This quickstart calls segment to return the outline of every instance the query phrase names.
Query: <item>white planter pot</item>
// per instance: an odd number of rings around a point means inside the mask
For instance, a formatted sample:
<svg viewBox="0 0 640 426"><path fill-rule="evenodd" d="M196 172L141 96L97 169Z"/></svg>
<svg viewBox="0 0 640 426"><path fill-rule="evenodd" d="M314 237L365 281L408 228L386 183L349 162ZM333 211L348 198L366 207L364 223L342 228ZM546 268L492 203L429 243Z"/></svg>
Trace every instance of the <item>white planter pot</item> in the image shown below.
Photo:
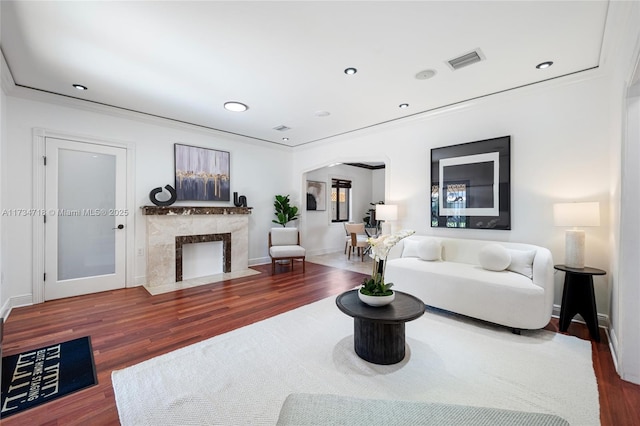
<svg viewBox="0 0 640 426"><path fill-rule="evenodd" d="M390 304L395 298L395 292L387 296L375 296L365 295L358 291L358 295L360 300L366 304L375 307L384 306Z"/></svg>

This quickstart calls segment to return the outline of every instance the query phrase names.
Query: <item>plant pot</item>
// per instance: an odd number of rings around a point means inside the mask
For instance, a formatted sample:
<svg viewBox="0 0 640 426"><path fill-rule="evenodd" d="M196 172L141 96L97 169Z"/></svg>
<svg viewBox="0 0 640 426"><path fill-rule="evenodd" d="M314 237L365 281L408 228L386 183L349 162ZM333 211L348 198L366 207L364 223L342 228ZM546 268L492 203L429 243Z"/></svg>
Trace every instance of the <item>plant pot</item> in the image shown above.
<svg viewBox="0 0 640 426"><path fill-rule="evenodd" d="M395 298L395 292L387 296L374 296L366 295L358 291L358 295L360 300L366 304L370 306L377 307L384 306L390 304Z"/></svg>

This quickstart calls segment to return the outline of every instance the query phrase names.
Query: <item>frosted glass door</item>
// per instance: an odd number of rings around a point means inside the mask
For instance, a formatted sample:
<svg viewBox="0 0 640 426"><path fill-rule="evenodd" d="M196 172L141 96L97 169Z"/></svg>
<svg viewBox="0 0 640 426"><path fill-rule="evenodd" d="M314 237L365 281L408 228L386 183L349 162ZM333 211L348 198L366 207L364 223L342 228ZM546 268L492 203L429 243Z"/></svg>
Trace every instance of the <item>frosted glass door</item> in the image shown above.
<svg viewBox="0 0 640 426"><path fill-rule="evenodd" d="M115 273L115 238L116 216L107 214L115 209L115 185L116 159L114 155L85 152L60 148L58 157L58 280L63 280Z"/></svg>
<svg viewBox="0 0 640 426"><path fill-rule="evenodd" d="M48 138L47 143L46 196L47 206L45 271L48 276L45 280L45 298L49 299L89 293L124 287L125 222L129 212L124 209L124 186L127 178L120 175L125 174L126 149Z"/></svg>

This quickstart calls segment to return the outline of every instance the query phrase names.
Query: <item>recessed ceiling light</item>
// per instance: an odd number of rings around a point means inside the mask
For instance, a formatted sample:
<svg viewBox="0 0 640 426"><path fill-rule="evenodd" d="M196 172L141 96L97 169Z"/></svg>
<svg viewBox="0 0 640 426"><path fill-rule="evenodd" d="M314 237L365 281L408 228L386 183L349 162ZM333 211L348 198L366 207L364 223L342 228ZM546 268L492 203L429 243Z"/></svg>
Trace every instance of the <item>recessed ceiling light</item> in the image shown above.
<svg viewBox="0 0 640 426"><path fill-rule="evenodd" d="M436 73L436 71L431 69L427 69L419 72L415 75L415 78L419 80L425 80L433 77Z"/></svg>
<svg viewBox="0 0 640 426"><path fill-rule="evenodd" d="M348 75L352 75L357 73L357 69L352 67L351 67L344 69L344 73Z"/></svg>
<svg viewBox="0 0 640 426"><path fill-rule="evenodd" d="M547 62L543 62L537 65L536 66L537 69L545 69L553 65L553 62L551 61L545 61Z"/></svg>
<svg viewBox="0 0 640 426"><path fill-rule="evenodd" d="M88 90L88 88L86 86L78 84L73 84L72 86L77 89L83 91Z"/></svg>
<svg viewBox="0 0 640 426"><path fill-rule="evenodd" d="M287 141L290 139L286 137L283 137L282 139L283 141Z"/></svg>
<svg viewBox="0 0 640 426"><path fill-rule="evenodd" d="M224 104L224 108L230 111L237 112L243 112L247 110L248 110L248 106L242 103L235 101L229 101Z"/></svg>
<svg viewBox="0 0 640 426"><path fill-rule="evenodd" d="M409 106L409 104L407 103L403 103L399 105L399 108L404 109L404 108L408 108Z"/></svg>

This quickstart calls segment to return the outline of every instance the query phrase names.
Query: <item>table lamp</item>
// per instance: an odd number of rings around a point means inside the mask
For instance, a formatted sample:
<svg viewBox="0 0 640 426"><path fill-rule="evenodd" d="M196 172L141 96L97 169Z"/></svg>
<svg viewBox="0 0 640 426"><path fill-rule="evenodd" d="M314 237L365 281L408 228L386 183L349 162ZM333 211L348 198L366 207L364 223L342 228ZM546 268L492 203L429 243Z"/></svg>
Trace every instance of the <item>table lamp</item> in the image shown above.
<svg viewBox="0 0 640 426"><path fill-rule="evenodd" d="M600 226L600 209L599 202L574 202L572 203L558 203L554 204L554 222L556 226L573 227L573 229L566 230L565 237L565 265L571 268L584 269L585 237L585 231L577 229L577 227L594 226Z"/></svg>
<svg viewBox="0 0 640 426"><path fill-rule="evenodd" d="M381 220L385 222L382 225L382 233L383 235L392 233L392 224L389 222L397 220L397 205L381 204L377 204L375 207L376 210L375 213L376 220Z"/></svg>

